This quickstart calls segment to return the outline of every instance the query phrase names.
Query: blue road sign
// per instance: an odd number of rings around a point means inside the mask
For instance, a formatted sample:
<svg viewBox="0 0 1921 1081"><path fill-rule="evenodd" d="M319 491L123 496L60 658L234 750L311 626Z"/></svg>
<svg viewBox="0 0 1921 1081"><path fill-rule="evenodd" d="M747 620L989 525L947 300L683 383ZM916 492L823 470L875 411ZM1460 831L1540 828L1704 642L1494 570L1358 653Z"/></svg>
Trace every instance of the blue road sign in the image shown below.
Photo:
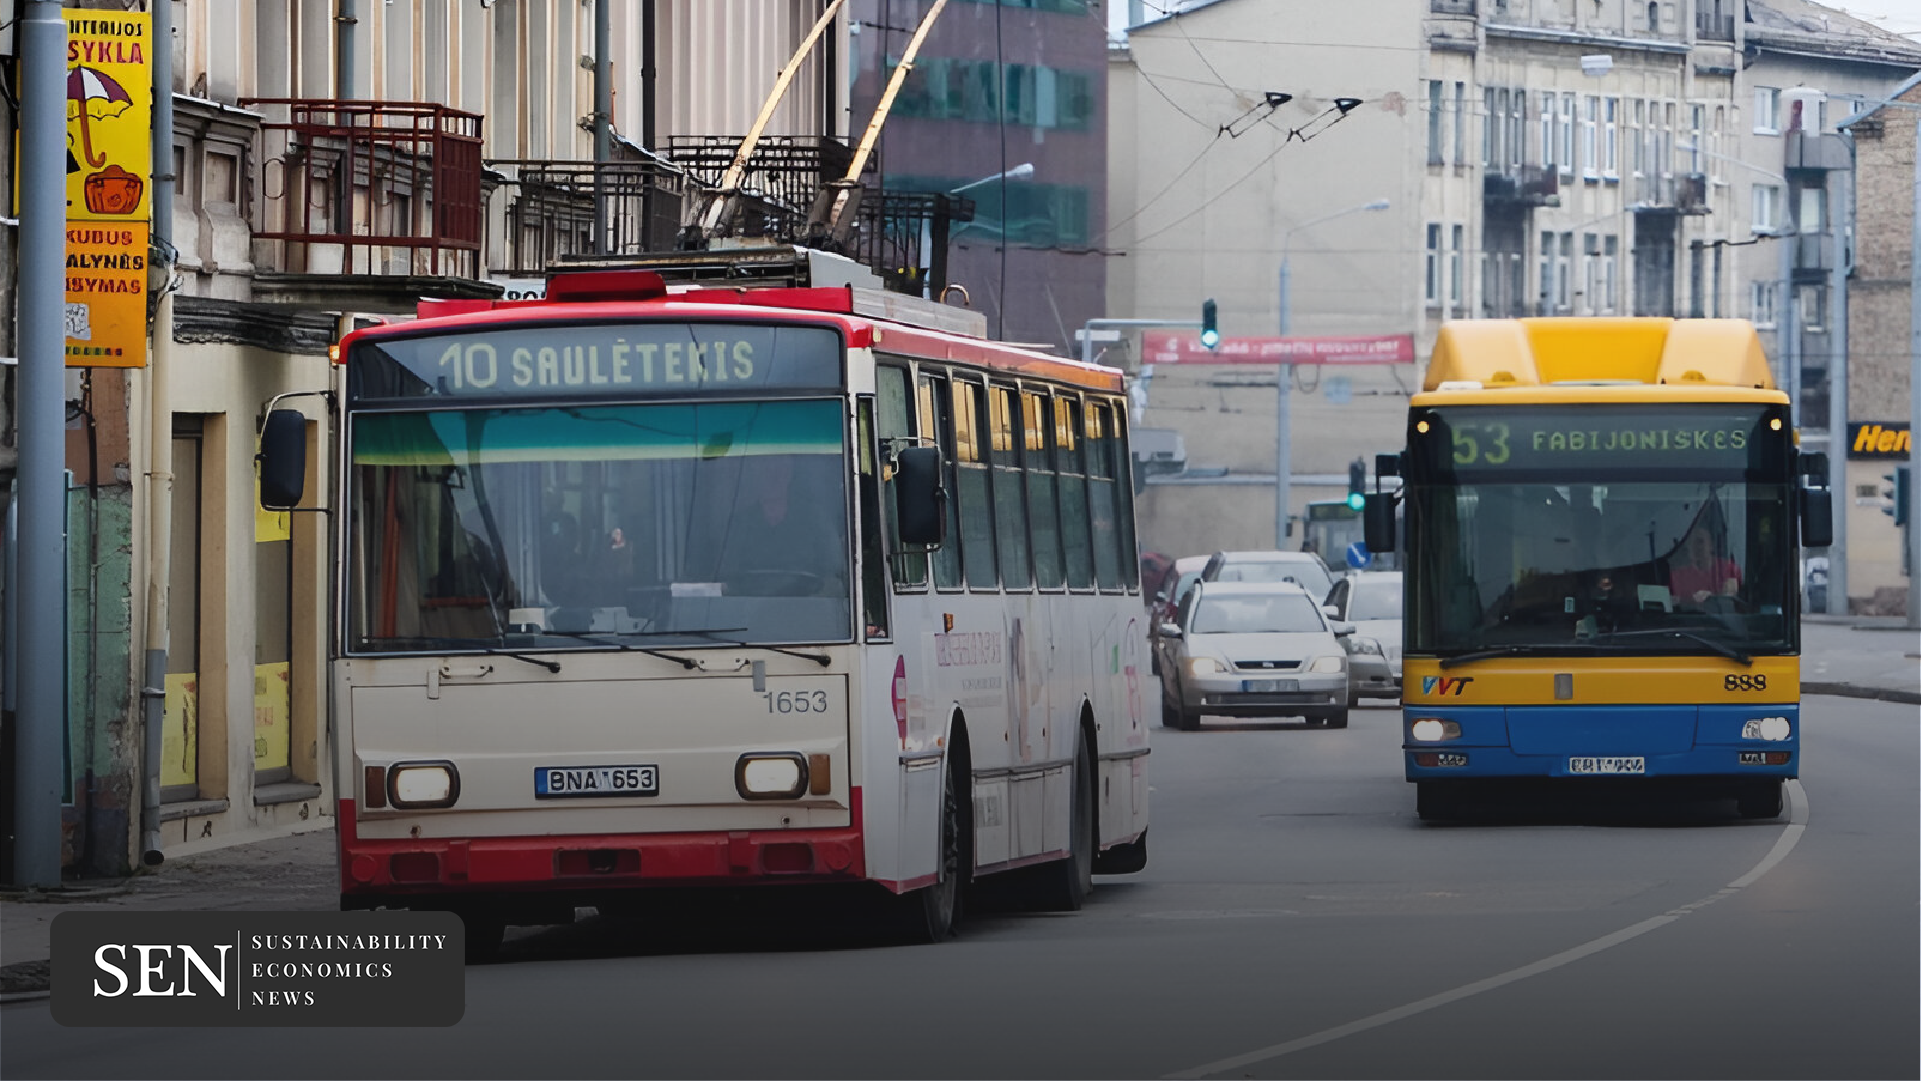
<svg viewBox="0 0 1921 1081"><path fill-rule="evenodd" d="M1372 557L1363 541L1354 541L1347 546L1345 554L1346 562L1349 567L1356 570L1365 569L1370 565Z"/></svg>

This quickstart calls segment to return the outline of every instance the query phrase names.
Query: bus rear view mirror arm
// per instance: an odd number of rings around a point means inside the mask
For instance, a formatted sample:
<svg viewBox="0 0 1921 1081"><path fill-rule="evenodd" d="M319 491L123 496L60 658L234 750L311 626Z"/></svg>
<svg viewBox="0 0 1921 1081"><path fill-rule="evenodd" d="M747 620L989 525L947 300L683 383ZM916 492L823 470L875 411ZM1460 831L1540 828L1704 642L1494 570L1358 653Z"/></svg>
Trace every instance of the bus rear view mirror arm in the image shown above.
<svg viewBox="0 0 1921 1081"><path fill-rule="evenodd" d="M945 496L941 481L942 467L940 452L936 447L904 447L897 452L895 463L896 506L900 543L937 548L944 542L945 518L943 511Z"/></svg>

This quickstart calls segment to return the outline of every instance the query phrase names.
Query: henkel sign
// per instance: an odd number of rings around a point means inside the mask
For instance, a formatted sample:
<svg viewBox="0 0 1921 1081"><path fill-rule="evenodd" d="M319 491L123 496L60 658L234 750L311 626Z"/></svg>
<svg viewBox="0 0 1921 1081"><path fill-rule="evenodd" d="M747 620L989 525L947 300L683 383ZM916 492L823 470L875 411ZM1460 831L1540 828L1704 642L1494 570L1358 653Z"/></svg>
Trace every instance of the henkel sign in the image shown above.
<svg viewBox="0 0 1921 1081"><path fill-rule="evenodd" d="M1231 364L1360 365L1413 363L1414 349L1412 335L1325 337L1225 337L1213 351L1202 346L1197 333L1186 331L1151 330L1142 332L1142 364Z"/></svg>
<svg viewBox="0 0 1921 1081"><path fill-rule="evenodd" d="M1850 424L1847 457L1851 459L1908 459L1911 452L1911 435L1909 422L1904 421L1856 422Z"/></svg>

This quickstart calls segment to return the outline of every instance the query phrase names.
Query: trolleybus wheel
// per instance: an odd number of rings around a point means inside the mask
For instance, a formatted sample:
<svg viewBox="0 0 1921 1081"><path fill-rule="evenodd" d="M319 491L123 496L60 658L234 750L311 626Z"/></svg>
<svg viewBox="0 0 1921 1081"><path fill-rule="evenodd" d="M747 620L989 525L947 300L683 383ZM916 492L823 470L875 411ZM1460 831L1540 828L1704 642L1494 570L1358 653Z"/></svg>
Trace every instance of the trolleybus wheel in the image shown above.
<svg viewBox="0 0 1921 1081"><path fill-rule="evenodd" d="M1035 906L1044 910L1061 911L1079 910L1091 889L1098 839L1096 834L1094 769L1092 751L1083 733L1075 758L1069 830L1069 855L1064 859L1048 863L1032 869L1034 883L1030 895Z"/></svg>
<svg viewBox="0 0 1921 1081"><path fill-rule="evenodd" d="M1742 789L1736 796L1738 814L1744 819L1771 819L1779 817L1783 810L1783 781L1775 779Z"/></svg>
<svg viewBox="0 0 1921 1081"><path fill-rule="evenodd" d="M904 931L909 940L916 942L935 942L956 935L963 910L963 889L970 863L966 821L963 815L959 786L961 773L972 773L965 755L950 754L946 767L939 824L940 829L937 877L934 883L898 898L903 908Z"/></svg>

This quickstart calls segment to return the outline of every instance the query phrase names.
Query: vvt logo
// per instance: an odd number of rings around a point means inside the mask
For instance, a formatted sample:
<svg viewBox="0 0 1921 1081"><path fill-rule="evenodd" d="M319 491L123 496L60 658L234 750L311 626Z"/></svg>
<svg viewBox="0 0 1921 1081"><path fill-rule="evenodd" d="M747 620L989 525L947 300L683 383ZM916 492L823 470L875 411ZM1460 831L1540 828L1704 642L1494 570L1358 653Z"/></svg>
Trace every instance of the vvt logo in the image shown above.
<svg viewBox="0 0 1921 1081"><path fill-rule="evenodd" d="M1423 676L1422 691L1423 695L1461 696L1466 685L1474 681L1474 677L1457 677Z"/></svg>

